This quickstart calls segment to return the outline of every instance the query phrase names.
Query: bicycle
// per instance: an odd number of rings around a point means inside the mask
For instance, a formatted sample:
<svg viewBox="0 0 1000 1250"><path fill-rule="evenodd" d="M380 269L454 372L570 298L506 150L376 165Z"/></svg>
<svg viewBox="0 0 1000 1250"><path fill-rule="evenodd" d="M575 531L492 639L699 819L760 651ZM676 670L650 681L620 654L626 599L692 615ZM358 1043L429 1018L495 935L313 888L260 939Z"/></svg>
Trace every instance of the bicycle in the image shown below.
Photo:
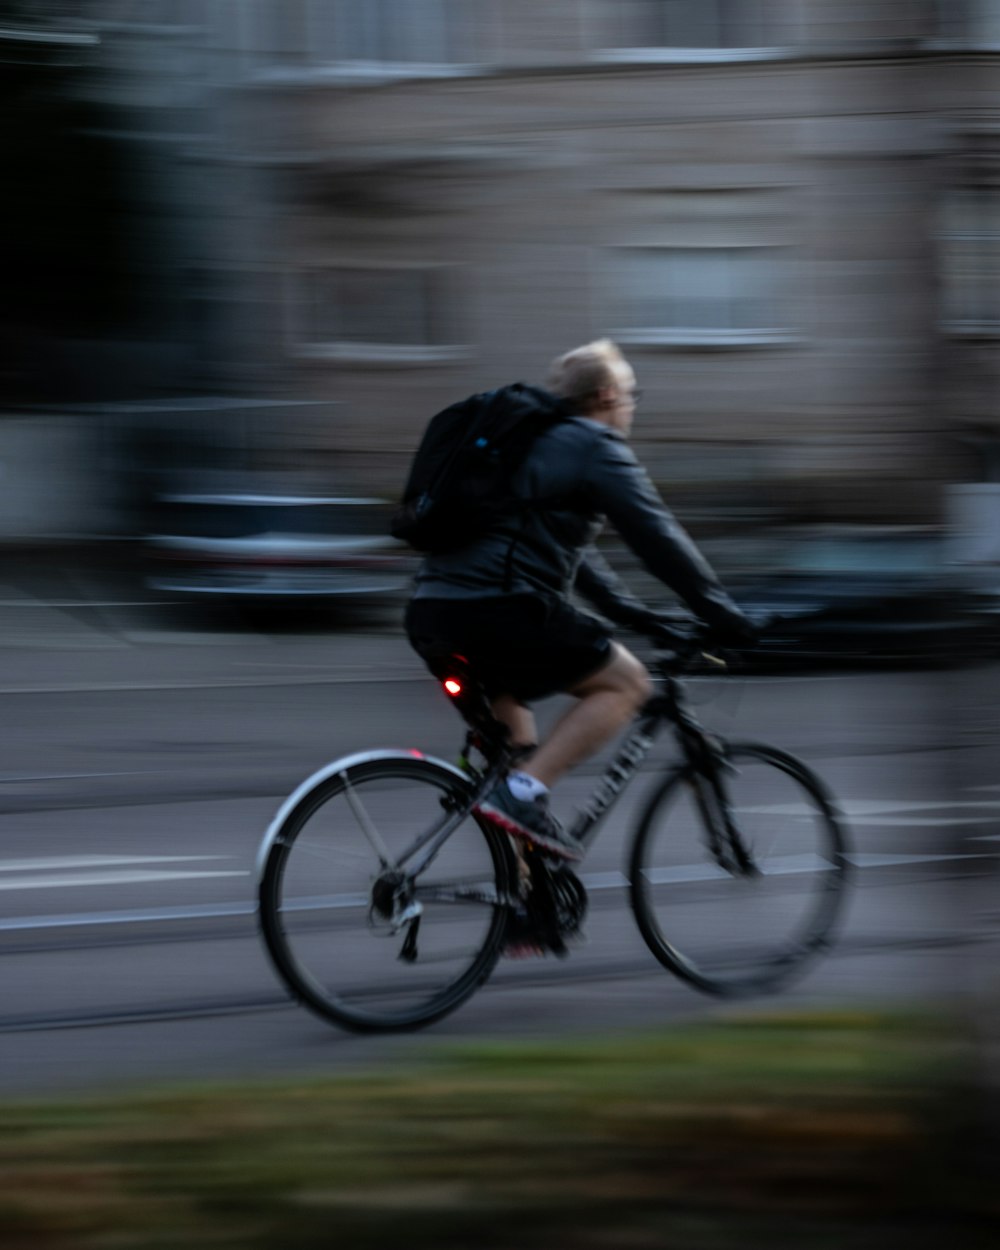
<svg viewBox="0 0 1000 1250"><path fill-rule="evenodd" d="M258 859L259 922L270 959L292 995L326 1019L355 1031L393 1031L428 1025L458 1007L487 980L511 935L525 927L558 955L580 929L588 903L586 886L576 874L547 860L540 850L509 839L475 816L473 806L519 758L463 658L445 654L433 669L468 726L458 764L406 750L367 751L335 761L308 778L282 805L266 834ZM654 638L662 650L652 664L660 687L636 718L571 828L585 847L645 761L663 724L671 726L680 753L647 798L630 842L627 876L630 905L643 938L661 964L699 990L726 997L778 989L807 968L832 942L848 876L847 837L834 800L818 777L797 758L770 746L726 740L702 728L686 699L683 677L704 653L703 633L664 628Z"/></svg>

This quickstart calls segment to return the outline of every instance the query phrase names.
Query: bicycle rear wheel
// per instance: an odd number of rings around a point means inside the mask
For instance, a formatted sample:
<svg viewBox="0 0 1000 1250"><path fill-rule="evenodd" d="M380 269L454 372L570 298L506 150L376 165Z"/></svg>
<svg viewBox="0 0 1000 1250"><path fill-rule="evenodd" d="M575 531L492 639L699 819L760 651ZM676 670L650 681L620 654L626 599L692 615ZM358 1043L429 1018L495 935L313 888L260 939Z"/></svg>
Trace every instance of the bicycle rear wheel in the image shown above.
<svg viewBox="0 0 1000 1250"><path fill-rule="evenodd" d="M669 777L653 794L642 816L632 849L630 875L632 905L640 930L651 950L667 968L702 991L725 997L775 990L800 973L830 944L843 899L848 867L845 835L833 804L819 780L799 761L783 752L758 744L727 744L725 756L735 771L725 773L724 783L735 822L759 871L751 877L722 869L712 853L691 770L683 768Z"/></svg>
<svg viewBox="0 0 1000 1250"><path fill-rule="evenodd" d="M472 786L464 776L446 765L405 753L381 753L333 767L295 803L272 835L259 883L260 921L265 942L276 969L294 995L323 1017L355 1031L390 1031L426 1025L457 1007L488 977L498 957L508 913L511 852L508 843L470 816L453 832L432 864L421 874L408 901L419 921L395 919L378 906L379 882L421 835L442 827L456 806L468 801Z"/></svg>

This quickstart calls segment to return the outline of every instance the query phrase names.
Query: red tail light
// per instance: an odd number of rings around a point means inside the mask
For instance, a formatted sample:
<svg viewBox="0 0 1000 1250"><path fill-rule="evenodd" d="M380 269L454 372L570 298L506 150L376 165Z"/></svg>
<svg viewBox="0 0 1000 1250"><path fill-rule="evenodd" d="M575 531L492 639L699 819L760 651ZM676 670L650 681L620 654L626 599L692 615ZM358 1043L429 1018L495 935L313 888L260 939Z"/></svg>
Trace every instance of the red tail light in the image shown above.
<svg viewBox="0 0 1000 1250"><path fill-rule="evenodd" d="M454 678L449 678L444 680L443 684L446 691L450 696L455 697L461 694L463 688L461 682Z"/></svg>

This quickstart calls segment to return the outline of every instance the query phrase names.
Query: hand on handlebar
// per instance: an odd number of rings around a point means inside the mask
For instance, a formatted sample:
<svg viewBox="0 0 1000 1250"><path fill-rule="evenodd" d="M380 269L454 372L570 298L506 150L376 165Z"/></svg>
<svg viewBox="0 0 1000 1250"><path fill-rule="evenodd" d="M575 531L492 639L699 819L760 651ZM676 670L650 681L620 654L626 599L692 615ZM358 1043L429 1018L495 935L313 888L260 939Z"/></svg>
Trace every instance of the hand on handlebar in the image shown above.
<svg viewBox="0 0 1000 1250"><path fill-rule="evenodd" d="M742 650L755 646L759 639L762 625L743 613L730 613L725 618L706 628L708 638L717 645L736 650Z"/></svg>
<svg viewBox="0 0 1000 1250"><path fill-rule="evenodd" d="M629 627L649 640L658 651L673 658L681 667L685 667L699 652L710 646L710 634L705 624L692 615L675 611L659 614L651 611L640 621L635 619Z"/></svg>
<svg viewBox="0 0 1000 1250"><path fill-rule="evenodd" d="M691 615L674 613L659 614L650 612L645 620L635 623L634 628L660 648L683 654L692 654L696 651L717 649L744 650L754 646L757 642L761 631L769 623L759 618L733 614L724 621L710 625Z"/></svg>

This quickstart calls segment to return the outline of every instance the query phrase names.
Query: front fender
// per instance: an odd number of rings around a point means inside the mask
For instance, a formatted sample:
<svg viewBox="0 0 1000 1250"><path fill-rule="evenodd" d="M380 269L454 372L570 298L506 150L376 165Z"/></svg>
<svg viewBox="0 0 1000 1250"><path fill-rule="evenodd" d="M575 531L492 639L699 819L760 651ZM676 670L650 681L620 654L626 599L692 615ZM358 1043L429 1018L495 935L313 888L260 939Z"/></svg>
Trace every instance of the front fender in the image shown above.
<svg viewBox="0 0 1000 1250"><path fill-rule="evenodd" d="M468 783L469 779L466 773L452 763L414 750L383 749L356 753L336 760L324 766L306 779L285 799L269 825L256 857L256 879L260 881L270 853L287 817L303 798L319 785L347 770L363 764L379 761L424 761L441 769Z"/></svg>

